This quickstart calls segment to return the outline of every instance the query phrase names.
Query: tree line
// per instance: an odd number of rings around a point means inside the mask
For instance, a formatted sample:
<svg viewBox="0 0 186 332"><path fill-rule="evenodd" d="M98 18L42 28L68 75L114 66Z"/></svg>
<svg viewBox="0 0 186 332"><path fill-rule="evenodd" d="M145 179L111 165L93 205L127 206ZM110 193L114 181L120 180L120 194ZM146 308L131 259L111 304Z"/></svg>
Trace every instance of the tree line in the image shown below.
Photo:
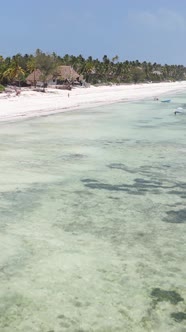
<svg viewBox="0 0 186 332"><path fill-rule="evenodd" d="M17 82L20 85L25 85L27 76L35 70L40 69L42 73L42 80L44 82L49 74L55 74L57 67L61 65L69 65L79 74L83 75L85 81L91 84L119 84L128 83L151 82L173 81L184 80L186 79L186 68L182 65L170 65L166 64L162 65L157 63L134 61L120 61L117 55L111 59L106 55L103 56L102 60L92 58L92 56L85 58L81 55L76 56L67 54L62 57L54 53L48 54L37 48L35 54L27 54L23 55L19 53L11 57L4 57L0 55L0 84L5 85Z"/></svg>

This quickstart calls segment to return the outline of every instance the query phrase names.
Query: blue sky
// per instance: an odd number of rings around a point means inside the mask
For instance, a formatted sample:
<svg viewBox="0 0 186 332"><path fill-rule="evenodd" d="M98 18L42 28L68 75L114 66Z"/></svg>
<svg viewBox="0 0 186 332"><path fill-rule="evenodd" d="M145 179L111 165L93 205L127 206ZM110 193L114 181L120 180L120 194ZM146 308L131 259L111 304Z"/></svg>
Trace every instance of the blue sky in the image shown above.
<svg viewBox="0 0 186 332"><path fill-rule="evenodd" d="M32 0L28 1L24 0L0 0L0 54L4 56L11 56L19 52L23 54L28 53L34 53L37 48L49 53L53 51L62 56L66 53L76 55L82 54L85 58L91 55L95 58L101 59L105 54L111 58L117 54L120 61L131 60L148 61L166 64L186 64L186 0Z"/></svg>

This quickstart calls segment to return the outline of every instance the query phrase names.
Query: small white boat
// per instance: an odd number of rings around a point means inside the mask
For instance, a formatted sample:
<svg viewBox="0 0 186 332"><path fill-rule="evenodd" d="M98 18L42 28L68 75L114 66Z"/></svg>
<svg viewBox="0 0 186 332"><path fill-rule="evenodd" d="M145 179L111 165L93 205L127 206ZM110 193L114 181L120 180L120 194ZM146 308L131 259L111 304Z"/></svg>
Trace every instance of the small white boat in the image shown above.
<svg viewBox="0 0 186 332"><path fill-rule="evenodd" d="M180 113L184 113L184 112L183 108L179 107L174 111L174 113L175 115Z"/></svg>
<svg viewBox="0 0 186 332"><path fill-rule="evenodd" d="M166 103L168 103L172 101L169 99L165 99L167 100L161 100L161 102Z"/></svg>

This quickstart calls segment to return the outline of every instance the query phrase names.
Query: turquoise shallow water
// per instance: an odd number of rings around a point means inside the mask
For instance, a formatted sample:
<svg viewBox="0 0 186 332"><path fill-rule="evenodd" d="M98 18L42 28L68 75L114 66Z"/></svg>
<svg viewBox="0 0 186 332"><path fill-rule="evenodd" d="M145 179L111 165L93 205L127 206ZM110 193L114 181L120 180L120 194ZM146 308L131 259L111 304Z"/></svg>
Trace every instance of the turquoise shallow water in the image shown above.
<svg viewBox="0 0 186 332"><path fill-rule="evenodd" d="M185 172L186 164L186 114L174 116L173 110L178 107L186 108L186 95L173 96L170 104L151 101L111 105L87 110L72 112L20 122L0 124L0 170L1 174L0 207L0 332L36 332L60 332L64 331L77 332L129 332L155 331L166 332L186 332L186 326L186 182Z"/></svg>

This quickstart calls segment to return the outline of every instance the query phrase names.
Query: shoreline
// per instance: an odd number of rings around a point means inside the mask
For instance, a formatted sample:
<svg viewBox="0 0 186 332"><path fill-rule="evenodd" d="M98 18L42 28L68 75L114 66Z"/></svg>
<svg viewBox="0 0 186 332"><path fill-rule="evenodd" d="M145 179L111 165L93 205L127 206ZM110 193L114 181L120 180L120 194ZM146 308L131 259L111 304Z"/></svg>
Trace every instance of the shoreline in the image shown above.
<svg viewBox="0 0 186 332"><path fill-rule="evenodd" d="M48 88L45 93L32 91L33 90L22 88L21 95L17 96L13 93L9 97L7 93L0 94L0 122L9 122L38 117L45 116L83 109L92 108L115 103L124 102L129 102L147 99L151 99L155 97L162 97L172 93L177 93L186 91L186 81L179 82L142 84L119 85L105 86L84 88L80 87L72 89L71 91L65 90L52 89Z"/></svg>

